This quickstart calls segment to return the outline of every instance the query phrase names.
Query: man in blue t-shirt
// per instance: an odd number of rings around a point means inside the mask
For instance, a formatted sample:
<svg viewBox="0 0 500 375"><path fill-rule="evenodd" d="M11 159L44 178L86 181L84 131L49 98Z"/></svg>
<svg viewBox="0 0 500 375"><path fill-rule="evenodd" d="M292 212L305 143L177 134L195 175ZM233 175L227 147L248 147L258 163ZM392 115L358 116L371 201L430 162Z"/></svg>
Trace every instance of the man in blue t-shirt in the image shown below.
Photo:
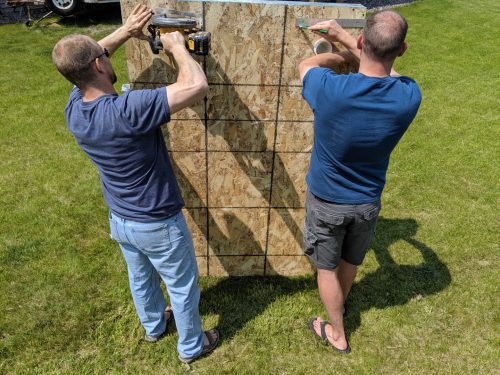
<svg viewBox="0 0 500 375"><path fill-rule="evenodd" d="M78 144L96 166L99 172L104 199L110 210L109 216L111 237L119 244L127 265L131 291L138 316L145 330L145 341L155 342L166 332L167 324L175 317L179 337L177 348L181 360L188 363L213 350L219 343L219 333L216 328L203 332L198 308L200 295L196 261L192 239L181 210L184 204L166 149L160 126L169 120L172 114L204 97L209 87L201 66L192 59L185 47L184 37L178 32L168 33L161 37L164 50L174 58L179 69L177 83L153 90L137 90L118 96L113 86L116 76L109 58L115 50L131 37L147 39L142 30L153 12L144 5L137 5L123 26L98 42L86 36L76 34L62 38L53 49L53 61L60 73L75 85L65 109L66 121ZM172 307L167 307L159 282L159 275L166 284Z"/></svg>
<svg viewBox="0 0 500 375"><path fill-rule="evenodd" d="M416 115L421 101L420 91L415 81L396 72L392 68L396 58L404 53L407 47L404 41L408 27L405 19L395 11L383 11L368 18L362 33L356 40L334 21L324 21L308 28L331 42L339 42L347 48L344 52L319 54L300 62L299 70L303 85L303 96L314 112L314 143L307 178L306 216L304 230L305 253L317 267L317 279L320 295L330 321L316 317L309 320L309 327L315 335L330 343L338 353L349 353L351 349L345 335L343 322L344 304L357 272L357 268L362 262L373 238L377 219L381 207L380 200L386 177L390 154ZM346 62L359 62L359 73L343 75L337 74L332 69ZM327 34L319 33L320 29L327 29Z"/></svg>

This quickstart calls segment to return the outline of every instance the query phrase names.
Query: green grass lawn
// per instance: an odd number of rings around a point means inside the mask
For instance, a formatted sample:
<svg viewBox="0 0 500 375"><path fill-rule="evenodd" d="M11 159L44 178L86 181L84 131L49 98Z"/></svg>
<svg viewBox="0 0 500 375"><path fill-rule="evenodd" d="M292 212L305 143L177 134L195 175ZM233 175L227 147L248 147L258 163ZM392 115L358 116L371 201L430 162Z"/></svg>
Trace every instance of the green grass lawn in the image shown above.
<svg viewBox="0 0 500 375"><path fill-rule="evenodd" d="M376 239L356 280L349 301L350 312L346 322L353 353L340 357L314 339L306 327L307 318L324 312L313 278L201 278L201 311L205 329L218 324L223 336L222 345L214 354L191 365L194 373L203 374L495 374L499 374L499 220L496 214L499 199L500 81L500 2L496 0L420 0L412 5L398 9L409 20L408 52L395 68L402 73L413 77L420 83L424 99L418 116L393 154ZM177 360L175 332L154 345L142 342L142 332L130 297L125 266L117 245L109 239L106 207L103 202L96 169L77 146L64 123L63 110L71 86L53 68L49 54L57 39L74 31L98 38L114 29L114 24L48 26L48 22L28 30L21 24L0 27L0 374L42 373L137 373L181 374L187 371ZM123 47L113 58L120 84L128 80Z"/></svg>

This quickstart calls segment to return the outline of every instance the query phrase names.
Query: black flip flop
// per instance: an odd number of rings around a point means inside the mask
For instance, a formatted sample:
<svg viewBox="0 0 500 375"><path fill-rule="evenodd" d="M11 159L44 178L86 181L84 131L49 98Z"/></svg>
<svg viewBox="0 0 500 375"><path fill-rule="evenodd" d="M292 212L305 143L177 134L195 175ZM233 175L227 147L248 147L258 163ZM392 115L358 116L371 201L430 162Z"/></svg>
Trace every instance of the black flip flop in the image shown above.
<svg viewBox="0 0 500 375"><path fill-rule="evenodd" d="M330 343L326 334L326 325L332 325L327 321L321 321L320 324L320 334L318 334L314 328L314 327L313 323L319 318L316 317L312 318L308 321L308 325L309 329L313 332L314 336L320 339L323 343L327 344L332 347L334 351L340 354L347 354L351 352L351 348L350 347L349 342L347 342L347 346L345 349L341 349L337 348Z"/></svg>
<svg viewBox="0 0 500 375"><path fill-rule="evenodd" d="M198 359L212 352L218 345L220 341L220 335L219 331L215 328L212 329L204 332L205 337L207 337L208 343L209 344L204 345L202 350L201 353L194 357L187 358L183 358L179 356L180 361L181 361L186 364L189 364ZM215 334L216 338L214 339L211 334Z"/></svg>

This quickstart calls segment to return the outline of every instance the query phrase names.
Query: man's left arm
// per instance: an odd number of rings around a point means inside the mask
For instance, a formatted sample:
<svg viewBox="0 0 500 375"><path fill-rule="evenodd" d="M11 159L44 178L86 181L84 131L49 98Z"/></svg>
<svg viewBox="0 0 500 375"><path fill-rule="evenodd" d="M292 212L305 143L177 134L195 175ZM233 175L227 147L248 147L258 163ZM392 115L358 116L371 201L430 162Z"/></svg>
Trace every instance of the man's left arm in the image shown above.
<svg viewBox="0 0 500 375"><path fill-rule="evenodd" d="M132 37L140 39L147 40L148 38L143 32L144 27L151 17L153 13L150 8L149 8L144 5L138 4L133 10L123 25L109 35L102 39L98 42L102 47L107 49L111 55L125 42Z"/></svg>

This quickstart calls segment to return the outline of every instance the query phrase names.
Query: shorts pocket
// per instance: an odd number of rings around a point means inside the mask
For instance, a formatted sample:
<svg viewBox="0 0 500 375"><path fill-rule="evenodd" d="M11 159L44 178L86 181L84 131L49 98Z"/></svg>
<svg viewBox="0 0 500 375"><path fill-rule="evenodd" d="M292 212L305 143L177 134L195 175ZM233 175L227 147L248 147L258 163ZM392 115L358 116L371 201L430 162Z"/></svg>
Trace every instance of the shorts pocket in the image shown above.
<svg viewBox="0 0 500 375"><path fill-rule="evenodd" d="M379 213L380 209L380 206L374 206L376 207L372 207L362 213L362 218L368 221L369 221L377 217Z"/></svg>
<svg viewBox="0 0 500 375"><path fill-rule="evenodd" d="M306 228L304 228L304 253L308 255L312 255L314 252L318 241L317 236Z"/></svg>
<svg viewBox="0 0 500 375"><path fill-rule="evenodd" d="M328 224L337 225L342 225L344 221L344 217L343 215L339 215L326 212L318 208L317 207L315 211L316 215L316 218L320 221L324 222Z"/></svg>

